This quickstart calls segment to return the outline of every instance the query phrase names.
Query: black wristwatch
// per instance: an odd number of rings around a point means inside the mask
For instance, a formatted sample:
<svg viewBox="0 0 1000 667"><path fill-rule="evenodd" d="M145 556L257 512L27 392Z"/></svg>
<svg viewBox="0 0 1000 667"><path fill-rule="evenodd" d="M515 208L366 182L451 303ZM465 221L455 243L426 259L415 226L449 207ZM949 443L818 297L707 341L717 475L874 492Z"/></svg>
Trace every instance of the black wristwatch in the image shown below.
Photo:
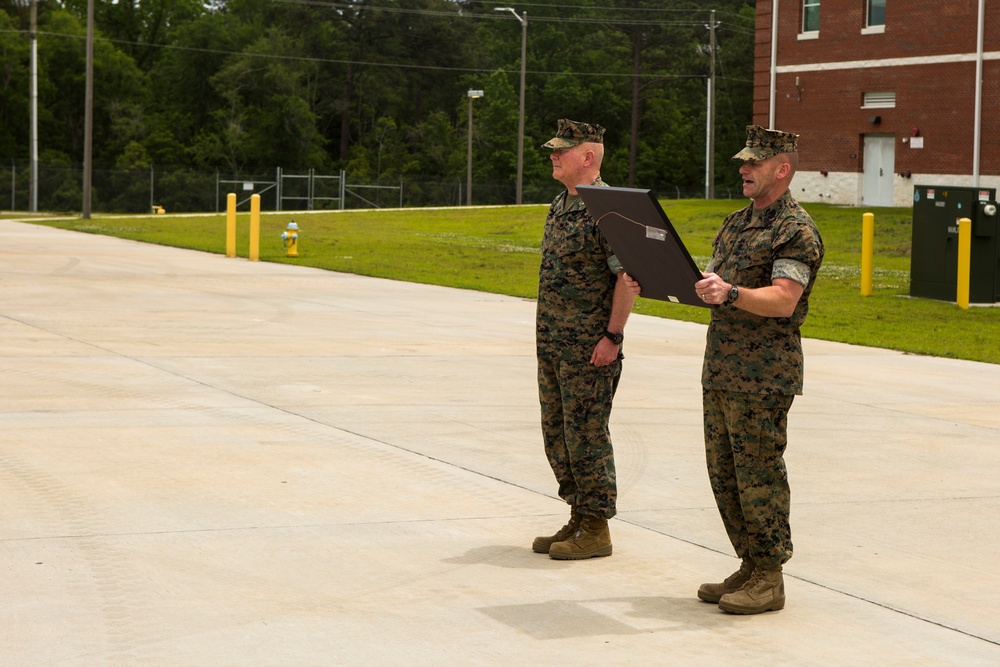
<svg viewBox="0 0 1000 667"><path fill-rule="evenodd" d="M622 333L613 333L607 330L604 335L604 336L610 340L615 344L620 346L622 344L624 337Z"/></svg>
<svg viewBox="0 0 1000 667"><path fill-rule="evenodd" d="M733 285L729 291L728 296L727 303L732 304L738 299L739 295L739 289L737 285Z"/></svg>

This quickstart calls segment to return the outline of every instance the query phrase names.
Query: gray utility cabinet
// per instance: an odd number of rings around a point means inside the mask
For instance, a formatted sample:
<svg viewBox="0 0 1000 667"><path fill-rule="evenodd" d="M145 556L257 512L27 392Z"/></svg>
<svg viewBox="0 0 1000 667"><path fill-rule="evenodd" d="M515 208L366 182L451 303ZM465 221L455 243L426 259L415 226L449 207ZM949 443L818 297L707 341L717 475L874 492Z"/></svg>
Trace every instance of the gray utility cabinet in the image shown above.
<svg viewBox="0 0 1000 667"><path fill-rule="evenodd" d="M969 299L971 303L1000 303L1000 245L998 241L998 222L996 189L931 185L916 185L914 191L912 234L910 295L948 301L956 301L957 289L959 222L960 218L969 218L972 224Z"/></svg>

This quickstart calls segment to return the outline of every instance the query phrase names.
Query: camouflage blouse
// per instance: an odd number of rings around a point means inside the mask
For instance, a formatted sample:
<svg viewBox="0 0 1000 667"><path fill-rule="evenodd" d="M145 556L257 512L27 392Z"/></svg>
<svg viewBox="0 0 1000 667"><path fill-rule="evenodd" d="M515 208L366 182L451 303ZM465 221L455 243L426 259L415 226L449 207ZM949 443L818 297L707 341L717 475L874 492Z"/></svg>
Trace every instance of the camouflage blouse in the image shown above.
<svg viewBox="0 0 1000 667"><path fill-rule="evenodd" d="M545 223L542 241L536 319L536 343L538 356L586 363L607 327L610 317L617 271L621 269L620 264L581 199L570 197L565 189L551 204ZM605 186L599 176L591 185Z"/></svg>
<svg viewBox="0 0 1000 667"><path fill-rule="evenodd" d="M809 309L808 300L824 256L823 243L818 229L809 215L786 191L783 196L766 209L755 211L751 205L728 216L713 241L713 255L707 270L717 274L728 283L743 287L758 288L771 285L774 278L789 278L804 285L804 291L791 317L762 317L726 304L713 307L708 333L701 384L707 389L763 394L801 395L803 383L803 358L800 329Z"/></svg>

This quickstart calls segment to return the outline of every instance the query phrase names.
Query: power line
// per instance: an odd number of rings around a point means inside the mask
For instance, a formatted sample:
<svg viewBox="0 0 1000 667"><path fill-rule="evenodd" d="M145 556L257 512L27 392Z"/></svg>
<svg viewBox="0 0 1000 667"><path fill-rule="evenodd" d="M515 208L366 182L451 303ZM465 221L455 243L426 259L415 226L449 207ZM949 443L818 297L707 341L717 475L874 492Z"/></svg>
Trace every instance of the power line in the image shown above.
<svg viewBox="0 0 1000 667"><path fill-rule="evenodd" d="M310 62L328 64L350 64L377 67L389 67L397 69L408 69L473 73L514 72L501 68L472 68L392 63L311 57L307 56L292 56L269 53L261 53L169 45L153 44L102 37L96 40L119 45L139 46L176 51L251 57L276 60ZM704 78L704 74L643 74L604 72L582 72L574 70L570 73L575 76L630 78L637 76L644 79L689 79ZM84 36L38 30L38 35L84 40ZM532 75L552 76L568 73L563 71L527 70ZM8 33L27 34L20 30L0 30L0 33Z"/></svg>
<svg viewBox="0 0 1000 667"><path fill-rule="evenodd" d="M480 13L464 12L460 8L453 11L445 11L388 6L358 5L320 0L271 0L276 3L297 4L361 13L366 12L378 12L466 19L476 19L505 20L505 17L489 13ZM548 16L532 15L532 22L568 23L626 25L673 26L688 26L701 24L704 19L674 20L670 21L655 19L629 19L606 15L598 17ZM634 8L625 7L605 8L589 8L576 5L555 5L518 2L518 6L531 7L584 10L591 9L602 11L612 9L616 12L654 12L691 15L695 14L700 15L706 13L707 9ZM744 18L737 14L727 13L736 18ZM728 12L718 12L724 15Z"/></svg>
<svg viewBox="0 0 1000 667"><path fill-rule="evenodd" d="M240 56L275 61L300 62L320 64L346 65L350 64L369 67L389 67L400 70L453 72L467 74L512 73L504 68L479 68L353 60L307 56L298 56L184 46L172 44L155 44L102 37L101 41L121 46L151 48L182 52L212 54L223 56ZM374 11L455 18L503 19L492 14L475 14L395 7L360 6L319 0L272 0L277 2L343 10ZM585 24L644 26L692 26L701 24L702 20L687 20L675 21L623 19L605 16L593 19L567 16L545 17L535 15L532 21L565 22ZM620 80L638 78L651 83L670 80L687 80L704 78L704 74L685 74L597 72L584 72L574 71L571 75L582 77L600 77ZM704 10L676 9L616 8L614 10L650 13L654 12L659 15L681 15L702 14ZM37 31L39 35L77 39L84 39L80 36L54 32ZM543 76L554 76L567 73L562 71L530 70L529 74ZM555 5L539 5L535 3L518 3L530 7L563 8L582 9L577 6ZM752 35L732 25L726 25L735 32ZM25 33L17 30L2 30L0 33ZM742 20L746 17L735 15Z"/></svg>

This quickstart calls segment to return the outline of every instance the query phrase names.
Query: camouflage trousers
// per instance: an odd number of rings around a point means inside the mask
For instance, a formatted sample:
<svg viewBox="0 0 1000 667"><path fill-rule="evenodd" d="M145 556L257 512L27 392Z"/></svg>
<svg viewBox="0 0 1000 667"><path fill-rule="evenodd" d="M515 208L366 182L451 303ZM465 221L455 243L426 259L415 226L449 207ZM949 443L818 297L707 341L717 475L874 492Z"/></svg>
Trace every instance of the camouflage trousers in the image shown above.
<svg viewBox="0 0 1000 667"><path fill-rule="evenodd" d="M793 550L789 526L790 492L783 456L787 441L787 414L795 396L765 395L705 390L703 398L704 427L707 465L711 485L725 528L737 555L742 558L748 556L759 566L779 566L791 558Z"/></svg>
<svg viewBox="0 0 1000 667"><path fill-rule="evenodd" d="M621 373L621 359L603 367L596 367L588 363L581 364L539 357L538 362L538 380L542 430L545 453L559 485L558 494L579 513L609 519L616 514L616 483L614 455L608 426L614 397Z"/></svg>

